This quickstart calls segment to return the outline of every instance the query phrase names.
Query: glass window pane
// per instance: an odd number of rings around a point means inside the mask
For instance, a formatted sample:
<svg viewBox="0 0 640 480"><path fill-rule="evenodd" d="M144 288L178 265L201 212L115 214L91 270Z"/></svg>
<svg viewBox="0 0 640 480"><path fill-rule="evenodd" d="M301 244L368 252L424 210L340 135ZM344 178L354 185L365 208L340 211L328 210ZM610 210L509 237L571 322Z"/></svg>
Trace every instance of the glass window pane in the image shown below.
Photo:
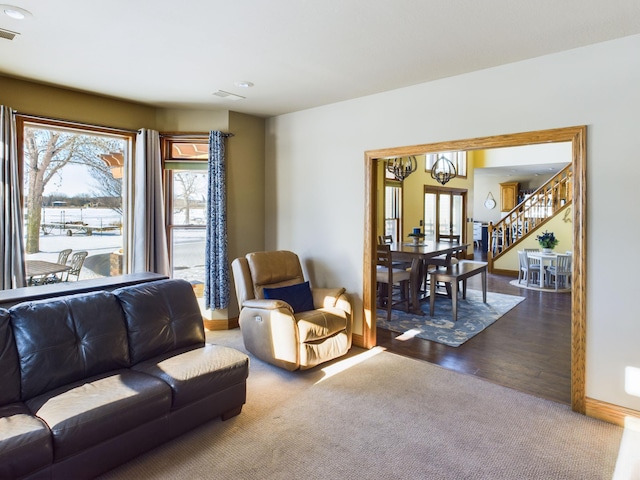
<svg viewBox="0 0 640 480"><path fill-rule="evenodd" d="M170 159L208 159L208 141L203 142L195 142L183 143L173 142L171 145Z"/></svg>
<svg viewBox="0 0 640 480"><path fill-rule="evenodd" d="M205 259L205 250L206 230L203 228L172 228L171 233L172 271L172 277L186 280L191 282L196 285L200 284L204 285ZM202 296L200 289L195 289L197 296Z"/></svg>
<svg viewBox="0 0 640 480"><path fill-rule="evenodd" d="M63 262L60 252L72 249L65 263L69 264L76 252L88 252L78 276L68 277L63 273L28 277L31 284L51 283L63 280L82 280L124 274L123 247L123 180L124 166L128 157L129 141L126 137L82 130L29 122L24 126L23 172L25 203L24 213L25 229L25 247L28 271L31 260L42 260L54 263Z"/></svg>
<svg viewBox="0 0 640 480"><path fill-rule="evenodd" d="M173 216L172 225L205 225L206 187L207 171L198 171L180 170L174 171L172 176L173 182L172 188L173 196L172 195Z"/></svg>

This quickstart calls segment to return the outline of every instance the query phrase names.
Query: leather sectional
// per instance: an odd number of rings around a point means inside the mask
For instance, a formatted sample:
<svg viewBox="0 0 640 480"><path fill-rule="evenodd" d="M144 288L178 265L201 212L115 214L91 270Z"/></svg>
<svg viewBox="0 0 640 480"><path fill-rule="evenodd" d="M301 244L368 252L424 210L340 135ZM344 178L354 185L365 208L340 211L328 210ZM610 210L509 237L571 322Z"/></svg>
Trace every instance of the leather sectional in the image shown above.
<svg viewBox="0 0 640 480"><path fill-rule="evenodd" d="M220 415L225 420L239 413L246 399L246 381L248 374L248 356L234 349L205 343L202 317L191 286L187 281L168 279L106 291L99 291L22 303L0 312L0 478L91 478Z"/></svg>

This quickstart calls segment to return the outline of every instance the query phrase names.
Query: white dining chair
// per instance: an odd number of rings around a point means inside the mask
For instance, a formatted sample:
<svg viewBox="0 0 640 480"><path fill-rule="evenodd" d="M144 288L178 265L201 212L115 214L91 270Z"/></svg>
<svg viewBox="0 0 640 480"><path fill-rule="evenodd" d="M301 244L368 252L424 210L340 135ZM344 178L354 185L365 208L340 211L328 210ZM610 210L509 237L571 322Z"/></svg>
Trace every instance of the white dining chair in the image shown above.
<svg viewBox="0 0 640 480"><path fill-rule="evenodd" d="M571 259L571 255L560 254L556 256L555 263L547 268L547 272L551 282L555 285L555 289L558 290L560 284L567 288L571 281Z"/></svg>
<svg viewBox="0 0 640 480"><path fill-rule="evenodd" d="M543 274L540 262L535 263L531 257L529 257L526 251L523 250L518 252L520 267L518 279L518 283L522 283L524 279L526 283L527 288L531 282L536 275L538 276Z"/></svg>

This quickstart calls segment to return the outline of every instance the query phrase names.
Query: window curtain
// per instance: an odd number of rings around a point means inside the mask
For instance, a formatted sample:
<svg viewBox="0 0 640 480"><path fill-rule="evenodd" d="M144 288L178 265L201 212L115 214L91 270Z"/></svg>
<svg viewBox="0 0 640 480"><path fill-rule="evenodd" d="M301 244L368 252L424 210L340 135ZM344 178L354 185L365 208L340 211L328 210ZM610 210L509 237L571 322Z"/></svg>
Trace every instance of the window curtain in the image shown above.
<svg viewBox="0 0 640 480"><path fill-rule="evenodd" d="M3 256L3 271L0 289L8 289L26 286L23 228L23 215L20 196L21 190L19 176L15 117L12 109L5 106L0 106L0 161L2 169L0 173L0 180L2 187L2 197L1 201L2 209L0 223L0 250Z"/></svg>
<svg viewBox="0 0 640 480"><path fill-rule="evenodd" d="M131 163L129 171L133 180L133 203L130 210L129 218L132 229L130 254L131 272L135 273L146 272L154 272L170 276L170 267L168 253L164 209L164 201L162 185L162 171L159 133L152 130L142 129L138 132L136 142L135 161Z"/></svg>
<svg viewBox="0 0 640 480"><path fill-rule="evenodd" d="M225 138L231 135L216 131L211 131L209 141L207 212L207 220L205 254L205 289L204 293L205 305L207 309L223 309L229 306L229 274L227 244L226 193L225 156Z"/></svg>

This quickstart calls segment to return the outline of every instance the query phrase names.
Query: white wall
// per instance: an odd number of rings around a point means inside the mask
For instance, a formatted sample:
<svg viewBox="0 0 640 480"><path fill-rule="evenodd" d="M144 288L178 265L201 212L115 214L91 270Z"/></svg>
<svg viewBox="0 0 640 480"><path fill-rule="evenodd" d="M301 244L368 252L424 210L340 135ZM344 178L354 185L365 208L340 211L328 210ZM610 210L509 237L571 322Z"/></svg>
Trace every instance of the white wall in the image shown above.
<svg viewBox="0 0 640 480"><path fill-rule="evenodd" d="M640 368L640 315L632 303L637 292L639 264L634 245L640 234L637 187L640 176L640 120L640 35L627 38L309 110L272 118L267 123L267 248L287 248L298 252L311 266L309 276L316 286L343 285L357 298L357 308L361 312L364 215L364 167L363 152L367 150L580 125L588 125L587 140L587 355L586 396L640 411L640 398L625 393L625 366ZM361 332L361 317L356 331Z"/></svg>

